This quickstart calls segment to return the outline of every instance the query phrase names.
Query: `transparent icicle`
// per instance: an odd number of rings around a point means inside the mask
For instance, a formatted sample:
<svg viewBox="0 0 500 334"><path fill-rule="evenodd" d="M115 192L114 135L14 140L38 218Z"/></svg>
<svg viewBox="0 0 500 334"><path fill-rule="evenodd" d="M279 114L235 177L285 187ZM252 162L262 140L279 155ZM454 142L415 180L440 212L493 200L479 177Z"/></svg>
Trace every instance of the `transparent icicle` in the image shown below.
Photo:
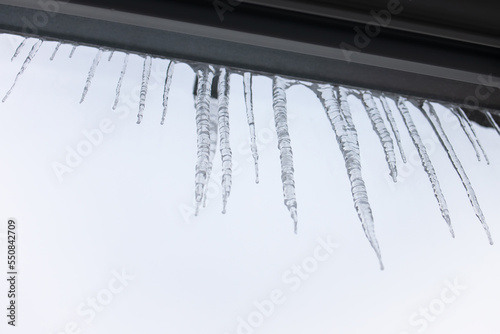
<svg viewBox="0 0 500 334"><path fill-rule="evenodd" d="M403 118L410 136L417 150L420 157L423 168L427 174L432 186L435 197L437 200L442 216L446 222L453 237L455 236L452 226L446 201L439 183L436 172L428 154L425 146L406 106L406 99L402 97L399 97L397 104L400 113Z"/></svg>
<svg viewBox="0 0 500 334"><path fill-rule="evenodd" d="M210 103L209 128L210 147L209 148L209 157L207 177L207 185L210 180L212 172L213 165L213 161L216 153L217 148L218 132L218 127L219 107L218 100L212 97ZM203 199L203 207L207 206L206 205L208 186L206 186L204 190Z"/></svg>
<svg viewBox="0 0 500 334"><path fill-rule="evenodd" d="M73 45L72 49L69 55L69 58L72 58L75 52L78 45Z"/></svg>
<svg viewBox="0 0 500 334"><path fill-rule="evenodd" d="M20 44L16 49L11 59L12 62L17 56L18 56L25 45L28 39L28 37L27 37L23 39L23 40Z"/></svg>
<svg viewBox="0 0 500 334"><path fill-rule="evenodd" d="M404 163L408 162L407 161L402 144L400 134L394 117L391 109L388 103L386 96L383 94L381 94L380 99L381 102L384 110L393 132L400 152L401 157Z"/></svg>
<svg viewBox="0 0 500 334"><path fill-rule="evenodd" d="M397 182L397 174L396 159L394 149L394 145L390 134L387 129L379 111L376 105L372 95L369 91L362 91L362 99L372 124L374 130L378 136L383 147L385 154L386 160L388 164L390 170L390 174L392 177L394 182Z"/></svg>
<svg viewBox="0 0 500 334"><path fill-rule="evenodd" d="M208 173L210 150L210 113L211 89L214 76L214 70L212 66L206 66L197 70L198 87L195 104L196 110L197 146L197 159L195 175L195 194L196 208L195 215L198 214L200 205L202 202L205 191L208 181Z"/></svg>
<svg viewBox="0 0 500 334"><path fill-rule="evenodd" d="M112 50L111 49L110 54L108 58L108 61L111 61L113 57L114 53L114 50Z"/></svg>
<svg viewBox="0 0 500 334"><path fill-rule="evenodd" d="M256 181L254 182L259 183L259 174L258 159L259 159L257 146L256 141L256 136L254 115L253 106L252 81L252 74L246 71L243 76L244 89L245 103L246 107L247 121L249 126L251 143L251 150L254 161L255 169Z"/></svg>
<svg viewBox="0 0 500 334"><path fill-rule="evenodd" d="M483 112L487 118L489 122L492 126L492 127L496 129L497 132L500 136L500 128L498 124L497 124L492 115L489 111L483 110Z"/></svg>
<svg viewBox="0 0 500 334"><path fill-rule="evenodd" d="M454 150L452 145L442 127L441 123L433 106L428 101L424 101L421 105L421 109L434 129L448 155L458 174L459 175L466 190L470 201L475 211L476 215L480 221L488 237L490 244L493 244L493 242L489 229L473 188L467 175L459 159Z"/></svg>
<svg viewBox="0 0 500 334"><path fill-rule="evenodd" d="M488 157L479 139L472 123L462 108L458 107L457 110L463 119L464 119L468 126L475 139L477 144L481 151L488 165L490 164L489 158Z"/></svg>
<svg viewBox="0 0 500 334"><path fill-rule="evenodd" d="M317 94L320 99L332 127L335 133L339 147L342 153L349 178L354 205L366 236L378 258L382 270L383 266L379 245L375 234L373 217L365 184L362 177L359 145L355 134L356 130L353 126L355 124L348 125L341 110L340 93L335 96L334 88L330 85L319 85ZM349 115L351 111L346 111Z"/></svg>
<svg viewBox="0 0 500 334"><path fill-rule="evenodd" d="M281 171L281 177L283 185L284 202L289 211L294 223L294 228L296 234L297 232L298 221L297 212L297 205L295 191L293 160L293 155L290 137L288 129L286 92L287 82L282 78L276 75L273 79L273 105L275 121L275 125L278 139L278 147L280 151Z"/></svg>
<svg viewBox="0 0 500 334"><path fill-rule="evenodd" d="M58 42L58 43L55 48L50 58L50 61L53 61L62 43L63 42Z"/></svg>
<svg viewBox="0 0 500 334"><path fill-rule="evenodd" d="M121 72L117 85L116 90L115 100L113 106L113 111L117 107L119 100L121 89L125 73L126 73L127 68L128 64L129 54L127 53L124 58L123 66Z"/></svg>
<svg viewBox="0 0 500 334"><path fill-rule="evenodd" d="M142 120L145 107L145 102L147 94L148 89L148 85L150 77L152 64L152 59L150 56L146 56L143 66L142 82L141 86L140 97L139 109L137 119L137 124L140 124Z"/></svg>
<svg viewBox="0 0 500 334"><path fill-rule="evenodd" d="M460 112L459 112L458 108L452 107L451 109L452 113L456 116L459 121L460 124L463 131L466 135L473 147L478 161L481 161L481 155L480 150L477 144L477 139L473 134L471 130L471 128L467 123Z"/></svg>
<svg viewBox="0 0 500 334"><path fill-rule="evenodd" d="M175 63L174 61L170 61L167 70L164 88L163 101L163 111L161 120L161 124L162 126L165 122L168 106L168 101L170 88L172 81L173 75L174 73Z"/></svg>
<svg viewBox="0 0 500 334"><path fill-rule="evenodd" d="M81 103L83 103L85 99L91 84L97 68L101 59L103 53L103 49L101 48L100 48L97 53L94 59L90 69L88 73L88 78L87 76L86 84L84 88L80 102Z"/></svg>
<svg viewBox="0 0 500 334"><path fill-rule="evenodd" d="M19 78L24 72L33 59L36 55L39 49L43 42L42 40L38 40L33 46L24 62L13 83L11 87L1 102L5 102L9 96L16 85L17 82Z"/></svg>
<svg viewBox="0 0 500 334"><path fill-rule="evenodd" d="M222 213L226 213L227 200L230 195L232 183L232 153L229 139L230 135L229 112L228 108L229 104L230 80L230 76L229 71L225 68L221 68L219 73L218 94L218 102L219 106L218 117L218 127L220 142L220 150L222 162L222 173L223 208Z"/></svg>

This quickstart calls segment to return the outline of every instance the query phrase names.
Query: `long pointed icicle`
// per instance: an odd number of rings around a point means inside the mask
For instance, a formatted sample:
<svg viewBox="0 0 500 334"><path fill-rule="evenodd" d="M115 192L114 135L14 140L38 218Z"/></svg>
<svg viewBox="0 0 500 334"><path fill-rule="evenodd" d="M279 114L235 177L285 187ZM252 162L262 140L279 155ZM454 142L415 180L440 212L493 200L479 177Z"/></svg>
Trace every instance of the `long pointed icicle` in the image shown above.
<svg viewBox="0 0 500 334"><path fill-rule="evenodd" d="M72 49L69 55L69 58L72 58L75 52L78 45L73 45Z"/></svg>
<svg viewBox="0 0 500 334"><path fill-rule="evenodd" d="M496 129L497 132L500 136L500 128L499 126L494 119L491 113L485 110L483 110L484 115L486 116L489 122L492 126L492 127Z"/></svg>
<svg viewBox="0 0 500 334"><path fill-rule="evenodd" d="M103 52L103 48L99 49L94 59L88 74L85 87L84 88L80 102L81 103L83 103L85 99L91 84L97 68L101 59Z"/></svg>
<svg viewBox="0 0 500 334"><path fill-rule="evenodd" d="M466 135L472 145L476 155L478 161L481 161L481 155L480 150L477 144L477 140L471 130L471 128L458 110L459 108L452 107L451 110L452 112L456 117L459 121L460 124L463 131Z"/></svg>
<svg viewBox="0 0 500 334"><path fill-rule="evenodd" d="M119 80L117 84L116 91L115 100L113 106L113 110L116 109L117 106L119 101L121 89L125 73L126 73L127 68L128 64L129 54L127 53L124 58L123 66L121 72Z"/></svg>
<svg viewBox="0 0 500 334"><path fill-rule="evenodd" d="M373 217L365 184L362 177L359 145L355 133L355 128L348 125L341 111L341 105L339 101L339 93L335 96L334 88L330 85L319 85L317 94L320 99L332 127L336 135L338 144L344 158L346 168L349 178L354 205L366 236L377 256L382 270L384 268L381 257L379 245L375 234ZM350 110L346 112L350 115Z"/></svg>
<svg viewBox="0 0 500 334"><path fill-rule="evenodd" d="M152 64L152 59L150 56L146 56L145 60L144 60L142 80L140 95L140 99L139 110L137 118L137 124L140 124L142 120L145 107L145 102L147 94L148 89L148 85L150 77Z"/></svg>
<svg viewBox="0 0 500 334"><path fill-rule="evenodd" d="M390 174L392 177L394 182L397 182L397 174L396 159L394 149L394 145L390 134L387 129L373 98L372 94L368 91L364 91L362 94L362 99L365 106L367 112L372 123L374 130L378 136L385 152L386 160L390 170Z"/></svg>
<svg viewBox="0 0 500 334"><path fill-rule="evenodd" d="M28 39L28 37L27 37L23 39L23 40L20 44L16 49L11 59L12 62L17 56L18 56L25 45Z"/></svg>
<svg viewBox="0 0 500 334"><path fill-rule="evenodd" d="M212 82L214 77L214 70L212 66L207 66L197 70L198 85L195 105L196 109L197 144L197 159L195 177L195 196L196 206L195 215L198 214L200 205L202 202L208 181L208 173L210 150L210 102Z"/></svg>
<svg viewBox="0 0 500 334"><path fill-rule="evenodd" d="M428 101L424 101L420 107L426 117L434 129L448 155L458 174L459 175L466 190L470 201L475 211L476 215L480 221L488 237L490 244L493 244L493 242L489 229L482 211L480 207L473 188L467 175L459 159L454 150L452 145L442 127L441 123L433 106Z"/></svg>
<svg viewBox="0 0 500 334"><path fill-rule="evenodd" d="M404 163L408 162L407 161L402 144L400 134L394 117L391 109L384 94L380 95L380 100L382 104L384 110L393 132L400 152L401 157Z"/></svg>
<svg viewBox="0 0 500 334"><path fill-rule="evenodd" d="M275 120L275 124L278 140L278 147L280 151L281 171L281 177L283 185L284 202L289 211L294 223L294 228L296 234L297 232L298 221L297 212L297 205L295 191L293 160L293 155L290 137L288 129L286 90L287 82L282 78L276 75L273 79L273 105Z"/></svg>
<svg viewBox="0 0 500 334"><path fill-rule="evenodd" d="M422 165L427 174L432 186L435 197L437 200L442 216L446 222L453 237L455 236L452 225L447 204L438 180L436 172L428 154L425 146L414 123L405 103L406 99L402 97L399 97L397 104L400 113L403 118L411 138L417 150L421 160Z"/></svg>
<svg viewBox="0 0 500 334"><path fill-rule="evenodd" d="M207 185L210 180L212 172L213 166L213 162L216 152L217 148L218 132L219 120L218 122L219 114L219 106L218 99L212 97L210 103L209 128L209 136L210 140L209 155L208 167L207 176ZM205 186L203 197L203 207L207 206L206 205L208 186Z"/></svg>
<svg viewBox="0 0 500 334"><path fill-rule="evenodd" d="M58 42L58 43L55 48L52 55L51 54L50 61L53 61L62 43L63 42Z"/></svg>
<svg viewBox="0 0 500 334"><path fill-rule="evenodd" d="M17 82L19 78L24 72L33 59L36 55L39 49L43 42L42 40L38 40L33 46L27 57L24 62L13 83L11 87L1 102L5 102L6 100L9 96L16 85Z"/></svg>
<svg viewBox="0 0 500 334"><path fill-rule="evenodd" d="M225 214L226 210L227 201L231 191L232 181L232 154L229 137L230 133L229 114L228 106L229 104L230 80L230 75L228 70L222 67L220 71L218 87L218 105L219 103L218 120L219 125L218 129L220 138L220 150L222 162L222 168L223 176L222 174L223 208L222 213Z"/></svg>
<svg viewBox="0 0 500 334"><path fill-rule="evenodd" d="M256 141L256 136L254 115L253 106L252 81L252 74L246 71L243 76L244 89L245 103L246 107L247 121L249 126L251 143L251 149L255 167L256 183L259 183L259 174L258 159L259 159L257 146Z"/></svg>
<svg viewBox="0 0 500 334"><path fill-rule="evenodd" d="M458 107L457 110L467 124L476 141L476 142L482 153L488 165L490 164L489 158L488 157L479 139L472 123L462 108Z"/></svg>
<svg viewBox="0 0 500 334"><path fill-rule="evenodd" d="M168 101L170 89L174 72L175 65L175 61L170 61L170 62L168 66L167 71L164 88L163 101L163 111L161 120L161 124L162 126L165 122L168 106Z"/></svg>

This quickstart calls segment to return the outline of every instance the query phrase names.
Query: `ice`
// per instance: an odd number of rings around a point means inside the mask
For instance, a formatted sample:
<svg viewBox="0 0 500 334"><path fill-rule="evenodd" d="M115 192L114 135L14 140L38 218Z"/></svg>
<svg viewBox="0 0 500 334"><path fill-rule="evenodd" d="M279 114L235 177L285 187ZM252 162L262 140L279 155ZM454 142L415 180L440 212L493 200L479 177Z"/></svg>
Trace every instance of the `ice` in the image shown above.
<svg viewBox="0 0 500 334"><path fill-rule="evenodd" d="M450 233L454 238L454 232L452 226L446 201L441 189L436 172L428 154L425 146L409 112L405 104L407 100L403 97L399 97L397 104L399 110L403 118L410 136L419 154L424 169L427 174L432 186L435 197L437 200L441 213L449 228Z"/></svg>
<svg viewBox="0 0 500 334"><path fill-rule="evenodd" d="M127 53L124 58L124 60L121 72L116 89L115 101L114 102L113 109L116 109L117 105L119 101L120 94L123 81L127 68L128 64L129 54Z"/></svg>
<svg viewBox="0 0 500 334"><path fill-rule="evenodd" d="M52 55L51 54L50 61L53 61L62 43L63 42L58 42L58 43L55 48Z"/></svg>
<svg viewBox="0 0 500 334"><path fill-rule="evenodd" d="M152 60L151 56L146 56L144 61L143 68L142 81L141 85L140 98L139 109L137 119L137 124L141 124L142 120L145 107L145 102L147 94L149 81L151 73L152 61Z"/></svg>
<svg viewBox="0 0 500 334"><path fill-rule="evenodd" d="M385 157L390 170L390 174L392 177L394 182L397 182L397 174L396 159L394 149L394 145L390 134L387 129L373 98L372 94L368 91L362 91L362 99L372 124L374 130L378 136L383 147L385 153Z"/></svg>
<svg viewBox="0 0 500 334"><path fill-rule="evenodd" d="M275 123L278 139L278 147L280 151L281 171L281 177L283 185L284 202L289 211L294 223L294 228L296 234L297 232L298 219L297 214L297 205L295 191L293 160L293 155L288 127L287 116L287 104L286 95L287 81L279 76L275 76L273 79L273 106L275 119Z"/></svg>
<svg viewBox="0 0 500 334"><path fill-rule="evenodd" d="M408 162L407 161L402 144L400 134L394 117L391 109L387 101L387 100L386 96L382 93L380 97L380 100L382 104L384 110L393 132L400 152L401 157L404 163Z"/></svg>
<svg viewBox="0 0 500 334"><path fill-rule="evenodd" d="M252 74L246 71L243 76L244 90L245 101L247 118L248 123L250 132L251 147L252 155L254 160L256 179L255 183L259 183L259 174L258 159L259 159L256 141L256 136L254 114L253 108L252 79Z"/></svg>
<svg viewBox="0 0 500 334"><path fill-rule="evenodd" d="M27 57L24 62L13 83L11 87L1 102L5 102L10 95L16 84L19 78L24 72L33 59L36 55L39 49L43 42L42 40L38 40L33 46Z"/></svg>
<svg viewBox="0 0 500 334"><path fill-rule="evenodd" d="M164 89L163 100L163 111L162 115L161 124L162 126L165 122L166 114L167 114L168 102L170 87L172 82L173 74L174 74L175 62L171 60L168 66L165 83Z"/></svg>
<svg viewBox="0 0 500 334"><path fill-rule="evenodd" d="M28 37L27 37L25 38L24 38L22 42L20 44L16 49L14 54L11 59L12 62L17 56L18 56L25 45L28 39Z"/></svg>
<svg viewBox="0 0 500 334"><path fill-rule="evenodd" d="M102 56L104 50L102 49L103 48L99 49L94 59L88 74L85 87L84 88L80 102L81 103L83 103L85 99L91 84L96 71L97 67L98 66Z"/></svg>
<svg viewBox="0 0 500 334"><path fill-rule="evenodd" d="M449 157L455 169L460 177L468 195L470 201L475 211L476 215L480 221L486 233L491 244L494 244L486 221L477 199L475 192L465 171L448 138L442 127L438 116L433 106L428 101L424 101L420 107L423 112L434 129Z"/></svg>

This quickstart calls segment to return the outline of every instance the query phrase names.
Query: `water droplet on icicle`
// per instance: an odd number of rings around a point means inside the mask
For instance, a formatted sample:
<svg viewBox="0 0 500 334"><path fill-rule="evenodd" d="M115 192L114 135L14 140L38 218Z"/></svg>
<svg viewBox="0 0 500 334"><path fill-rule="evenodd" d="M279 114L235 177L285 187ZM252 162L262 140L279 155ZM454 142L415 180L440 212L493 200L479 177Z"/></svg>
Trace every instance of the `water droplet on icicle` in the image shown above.
<svg viewBox="0 0 500 334"><path fill-rule="evenodd" d="M475 211L476 215L480 221L488 237L490 244L493 244L493 242L489 229L473 188L467 175L459 159L454 150L452 145L442 127L441 123L433 106L428 101L424 101L420 106L420 108L432 126L440 140L442 145L446 151L456 171L460 177L468 195L470 201Z"/></svg>
<svg viewBox="0 0 500 334"><path fill-rule="evenodd" d="M218 95L218 102L219 106L218 117L219 128L218 128L220 140L220 150L222 162L222 173L223 171L222 180L223 202L223 208L222 213L225 214L227 202L231 191L232 181L232 153L229 139L230 135L229 112L228 107L229 103L230 81L230 76L229 71L225 68L221 68L219 72Z"/></svg>
<svg viewBox="0 0 500 334"><path fill-rule="evenodd" d="M175 67L175 63L174 61L170 61L167 70L164 88L163 101L163 111L161 121L161 125L164 125L168 107L168 101L170 88L172 81L173 76Z"/></svg>
<svg viewBox="0 0 500 334"><path fill-rule="evenodd" d="M210 149L210 102L212 83L214 76L214 70L212 66L204 66L197 70L197 76L198 84L195 104L196 112L197 144L197 159L195 175L195 196L196 206L195 215L199 213L199 208L202 202L205 191L208 181L208 172Z"/></svg>
<svg viewBox="0 0 500 334"><path fill-rule="evenodd" d="M246 107L247 121L249 126L251 145L250 144L255 167L256 183L259 183L259 172L258 159L259 159L256 141L256 136L254 116L253 105L252 80L252 73L246 72L243 76L244 89L245 103Z"/></svg>
<svg viewBox="0 0 500 334"><path fill-rule="evenodd" d="M432 186L434 194L439 206L441 213L449 228L450 234L455 237L446 201L441 189L436 172L428 154L425 146L409 112L405 104L406 99L400 96L397 102L398 108L405 123L407 129L420 157L422 165L427 174Z"/></svg>
<svg viewBox="0 0 500 334"><path fill-rule="evenodd" d="M11 87L1 102L5 102L10 95L16 84L19 78L24 72L36 55L39 49L43 42L42 40L38 40L33 46L27 57L24 62L13 83Z"/></svg>
<svg viewBox="0 0 500 334"><path fill-rule="evenodd" d="M380 99L382 105L395 137L400 153L403 162L407 164L407 161L402 144L400 134L394 117L391 109L384 94L381 94Z"/></svg>
<svg viewBox="0 0 500 334"><path fill-rule="evenodd" d="M101 57L102 57L103 49L101 49L103 48L99 49L94 59L90 69L88 73L88 78L87 76L86 84L84 88L80 102L81 103L83 103L85 99L91 84L97 68L99 64Z"/></svg>
<svg viewBox="0 0 500 334"><path fill-rule="evenodd" d="M345 93L343 91L343 103L340 102L340 92L335 93L334 87L324 84L318 86L316 92L325 110L326 114L335 133L339 147L344 159L347 172L349 178L354 205L366 236L378 258L381 270L384 269L379 246L375 233L374 226L374 221L365 184L362 177L360 151L355 127L353 123L349 125L346 121L345 114L350 115ZM343 104L344 112L340 111ZM332 192L336 190L332 189Z"/></svg>
<svg viewBox="0 0 500 334"><path fill-rule="evenodd" d="M394 149L394 145L390 134L387 129L373 98L372 94L368 91L364 91L362 94L362 99L372 124L374 130L378 136L383 147L385 153L385 157L390 170L390 174L392 177L394 182L397 182L397 174L396 159Z"/></svg>
<svg viewBox="0 0 500 334"><path fill-rule="evenodd" d="M297 212L297 205L295 191L293 160L293 155L290 137L288 129L286 92L287 84L286 80L276 75L273 79L273 106L275 119L275 123L278 139L278 147L280 151L281 173L281 177L283 185L284 202L289 211L294 223L294 228L296 234L297 232L298 221Z"/></svg>
<svg viewBox="0 0 500 334"><path fill-rule="evenodd" d="M18 47L16 49L11 59L12 62L17 56L18 56L25 45L28 39L28 37L25 37Z"/></svg>
<svg viewBox="0 0 500 334"><path fill-rule="evenodd" d="M121 91L122 84L123 82L124 76L126 72L128 64L129 54L127 53L124 58L123 66L121 71L119 79L117 84L116 91L115 100L113 106L113 110L115 110L118 104Z"/></svg>
<svg viewBox="0 0 500 334"><path fill-rule="evenodd" d="M142 120L145 107L145 102L147 94L148 89L148 85L150 77L152 64L152 60L151 56L146 56L143 67L142 82L141 86L140 97L139 110L137 118L137 124L140 124Z"/></svg>
<svg viewBox="0 0 500 334"><path fill-rule="evenodd" d="M50 58L50 61L53 61L62 43L63 42L58 42Z"/></svg>

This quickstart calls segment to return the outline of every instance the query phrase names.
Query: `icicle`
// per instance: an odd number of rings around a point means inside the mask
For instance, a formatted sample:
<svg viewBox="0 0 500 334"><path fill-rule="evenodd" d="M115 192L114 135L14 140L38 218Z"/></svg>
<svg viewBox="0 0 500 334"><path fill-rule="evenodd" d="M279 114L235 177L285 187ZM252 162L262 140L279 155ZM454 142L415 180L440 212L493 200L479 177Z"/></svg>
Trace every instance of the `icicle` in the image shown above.
<svg viewBox="0 0 500 334"><path fill-rule="evenodd" d="M207 185L210 180L213 166L213 162L217 147L218 131L219 105L217 99L212 97L210 102L209 129L209 136L210 140L209 155L208 167L207 178ZM203 207L207 206L206 205L208 186L205 186L203 197Z"/></svg>
<svg viewBox="0 0 500 334"><path fill-rule="evenodd" d="M489 111L483 110L482 112L484 113L492 127L496 129L497 132L500 136L500 128L498 124L495 121L492 115Z"/></svg>
<svg viewBox="0 0 500 334"><path fill-rule="evenodd" d="M52 55L51 54L50 61L53 61L55 56L57 53L62 43L63 42L58 42L58 43L55 48Z"/></svg>
<svg viewBox="0 0 500 334"><path fill-rule="evenodd" d="M195 180L195 194L196 208L195 215L197 215L199 211L199 207L202 202L205 191L208 181L208 173L210 150L210 100L212 83L214 76L214 70L212 66L207 66L197 70L198 85L195 105L196 109L197 144L197 158Z"/></svg>
<svg viewBox="0 0 500 334"><path fill-rule="evenodd" d="M420 157L422 165L430 181L442 215L448 226L452 236L455 237L446 201L441 189L436 173L425 146L421 138L410 114L405 104L406 99L402 97L399 97L397 104L399 110L404 120L407 129Z"/></svg>
<svg viewBox="0 0 500 334"><path fill-rule="evenodd" d="M8 98L15 86L19 78L24 72L33 59L36 55L39 49L43 42L42 40L38 40L33 46L27 57L24 62L13 83L11 87L1 102L5 102L7 98Z"/></svg>
<svg viewBox="0 0 500 334"><path fill-rule="evenodd" d="M466 190L470 201L475 211L476 215L479 219L486 233L491 245L493 243L488 225L487 225L483 214L469 179L461 163L445 133L440 121L432 105L428 101L424 101L420 107L423 112L434 129L447 153L458 174L459 175Z"/></svg>
<svg viewBox="0 0 500 334"><path fill-rule="evenodd" d="M256 137L254 115L253 107L252 84L252 74L246 71L243 76L244 90L246 109L247 119L249 126L251 142L251 147L252 155L254 160L256 179L256 183L259 183L259 176L258 159L259 159L256 141Z"/></svg>
<svg viewBox="0 0 500 334"><path fill-rule="evenodd" d="M273 106L275 119L275 123L278 139L278 147L280 151L281 171L281 177L283 185L284 202L289 211L294 222L294 229L296 234L297 232L298 219L297 214L297 205L295 193L294 171L293 164L293 155L287 121L286 81L282 77L275 76L273 79Z"/></svg>
<svg viewBox="0 0 500 334"><path fill-rule="evenodd" d="M232 153L229 140L230 130L228 104L229 106L230 78L229 70L228 72L226 68L221 68L219 73L218 94L218 102L219 106L218 117L218 128L220 139L220 150L222 162L222 169L223 173L222 178L223 200L223 209L222 213L225 214L226 210L227 201L231 191L232 181Z"/></svg>
<svg viewBox="0 0 500 334"><path fill-rule="evenodd" d="M364 104L367 112L372 123L374 130L377 134L383 147L386 157L387 162L390 170L390 174L392 177L394 182L397 182L397 176L396 159L394 151L394 145L390 134L387 129L373 98L372 94L368 91L364 91L362 98Z"/></svg>
<svg viewBox="0 0 500 334"><path fill-rule="evenodd" d="M95 72L102 56L103 50L104 49L100 48L97 53L94 59L88 74L85 87L84 88L80 102L81 103L83 103L90 87L93 78L95 74Z"/></svg>
<svg viewBox="0 0 500 334"><path fill-rule="evenodd" d="M400 153L402 159L405 164L407 161L403 148L399 131L394 117L391 109L384 94L381 94L380 99L381 102L384 110L393 132L395 136L396 140Z"/></svg>
<svg viewBox="0 0 500 334"><path fill-rule="evenodd" d="M341 112L339 99L334 95L334 88L330 85L319 85L317 94L320 99L332 127L336 135L338 144L344 158L347 172L351 185L351 189L354 205L366 236L375 252L379 260L381 269L384 268L381 257L381 253L375 233L374 228L374 222L371 208L369 202L365 184L361 172L361 164L359 146L355 129L354 124L348 125L342 112ZM344 112L350 115L350 111L346 108ZM340 98L340 92L336 95ZM346 100L342 103L346 106Z"/></svg>
<svg viewBox="0 0 500 334"><path fill-rule="evenodd" d="M161 125L163 125L165 121L166 115L167 114L168 102L170 87L172 82L173 74L174 74L175 62L171 60L168 66L165 82L163 98L163 112L161 121Z"/></svg>
<svg viewBox="0 0 500 334"><path fill-rule="evenodd" d="M128 63L129 54L127 53L125 56L123 65L118 83L116 89L116 94L114 103L113 108L113 110L115 110L119 101L120 94L123 80L127 69Z"/></svg>
<svg viewBox="0 0 500 334"><path fill-rule="evenodd" d="M76 50L77 46L78 45L73 45L73 47L70 53L69 58L72 58Z"/></svg>
<svg viewBox="0 0 500 334"><path fill-rule="evenodd" d="M108 61L111 61L114 54L114 50L111 50L110 54L108 58Z"/></svg>
<svg viewBox="0 0 500 334"><path fill-rule="evenodd" d="M460 124L463 131L466 135L473 147L478 161L481 161L481 154L478 146L476 142L477 138L474 138L474 136L472 132L471 133L471 128L467 123L459 111L458 108L453 107L450 109L455 116L456 116L459 121Z"/></svg>
<svg viewBox="0 0 500 334"><path fill-rule="evenodd" d="M144 61L143 69L142 82L140 94L140 102L138 115L137 124L140 124L142 120L145 107L145 102L148 89L148 85L151 72L152 60L151 56L146 56L145 60Z"/></svg>
<svg viewBox="0 0 500 334"><path fill-rule="evenodd" d="M490 164L489 159L484 149L470 120L462 108L458 107L457 110L463 119L464 119L473 135L475 139L477 144L481 151L488 165Z"/></svg>
<svg viewBox="0 0 500 334"><path fill-rule="evenodd" d="M14 54L11 59L12 62L19 54L25 45L28 39L28 37L27 37L25 38L24 38L22 42L20 44L16 49Z"/></svg>

